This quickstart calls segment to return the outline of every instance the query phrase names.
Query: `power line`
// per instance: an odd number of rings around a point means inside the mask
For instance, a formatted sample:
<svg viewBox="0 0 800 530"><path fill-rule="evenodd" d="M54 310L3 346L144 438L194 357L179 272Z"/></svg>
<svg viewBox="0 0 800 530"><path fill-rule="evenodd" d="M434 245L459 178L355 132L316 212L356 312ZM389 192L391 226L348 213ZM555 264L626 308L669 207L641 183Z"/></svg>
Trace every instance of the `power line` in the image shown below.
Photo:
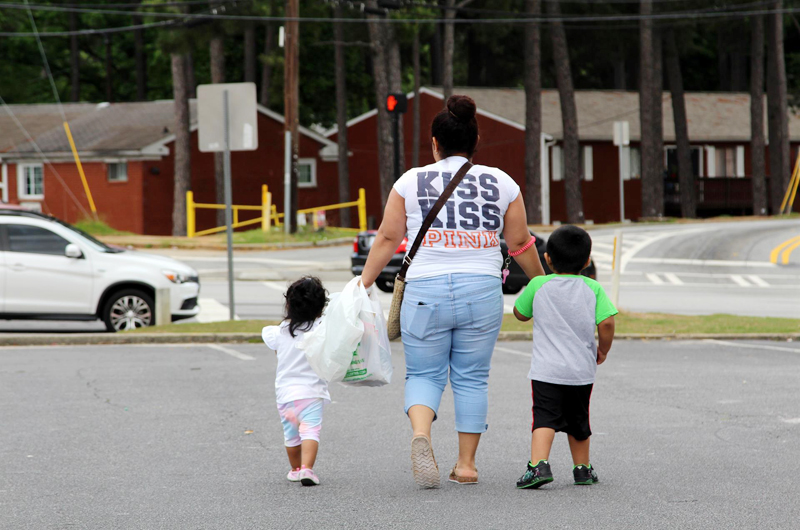
<svg viewBox="0 0 800 530"><path fill-rule="evenodd" d="M788 14L800 12L800 8L786 7L779 9L754 9L739 11L676 12L658 13L649 15L633 14L603 15L569 15L549 18L541 16L530 17L468 19L454 19L448 22L456 24L515 24L534 23L545 24L549 22L577 23L631 22L643 20L697 20L746 18L752 16L779 14ZM270 22L281 22L294 21L310 23L366 23L367 20L359 18L295 17L248 15L230 15L197 13L193 14L163 13L149 13L142 16L177 19L181 21L192 20L228 20ZM63 36L122 32L175 24L174 20L113 28L39 33L42 36ZM55 6L30 6L34 10L64 12L86 12L106 14L120 14L131 15L128 11L96 10ZM410 19L378 18L372 22L397 24L412 23L441 23L441 18L414 18ZM0 32L0 36L13 37L30 37L36 34L24 32ZM0 4L0 9L26 9L25 4Z"/></svg>

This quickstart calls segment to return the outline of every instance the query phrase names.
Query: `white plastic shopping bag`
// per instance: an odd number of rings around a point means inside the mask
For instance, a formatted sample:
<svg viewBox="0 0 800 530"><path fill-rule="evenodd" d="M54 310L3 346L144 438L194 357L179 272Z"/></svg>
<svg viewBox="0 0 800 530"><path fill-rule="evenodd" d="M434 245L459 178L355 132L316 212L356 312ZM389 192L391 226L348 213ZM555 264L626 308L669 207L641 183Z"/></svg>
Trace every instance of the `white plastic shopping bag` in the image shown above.
<svg viewBox="0 0 800 530"><path fill-rule="evenodd" d="M351 363L342 381L347 384L369 386L380 386L390 383L392 374L391 353L386 324L382 309L375 290L368 294L363 285L359 284L359 293L363 300L361 312L359 316L364 326L364 332L357 348L353 351Z"/></svg>
<svg viewBox="0 0 800 530"><path fill-rule="evenodd" d="M305 334L303 341L297 346L304 350L307 359L313 370L323 379L330 382L343 380L353 359L353 354L364 336L364 324L360 317L365 299L363 287L359 285L360 277L356 277L347 284L342 292L332 296L319 325L312 331Z"/></svg>

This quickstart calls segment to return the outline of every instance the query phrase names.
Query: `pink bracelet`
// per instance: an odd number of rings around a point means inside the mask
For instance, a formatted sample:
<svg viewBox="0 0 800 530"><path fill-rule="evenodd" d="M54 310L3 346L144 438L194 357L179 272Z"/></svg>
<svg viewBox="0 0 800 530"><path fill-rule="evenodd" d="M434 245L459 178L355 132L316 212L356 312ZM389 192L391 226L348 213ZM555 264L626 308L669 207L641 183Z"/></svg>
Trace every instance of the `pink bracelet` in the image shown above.
<svg viewBox="0 0 800 530"><path fill-rule="evenodd" d="M530 239L523 247L516 251L509 251L509 256L515 257L520 255L526 251L533 246L536 240L536 238L532 236L531 237Z"/></svg>

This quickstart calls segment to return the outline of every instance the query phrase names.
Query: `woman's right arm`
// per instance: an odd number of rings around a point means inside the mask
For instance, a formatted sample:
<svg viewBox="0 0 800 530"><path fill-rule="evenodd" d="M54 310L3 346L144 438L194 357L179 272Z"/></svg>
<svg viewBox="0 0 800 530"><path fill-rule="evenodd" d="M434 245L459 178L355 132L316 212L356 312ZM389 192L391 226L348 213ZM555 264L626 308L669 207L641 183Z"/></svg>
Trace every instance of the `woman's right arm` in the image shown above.
<svg viewBox="0 0 800 530"><path fill-rule="evenodd" d="M524 202L520 193L515 200L510 204L504 218L504 225L503 234L509 251L513 252L517 251L523 247L530 241L531 237L528 227ZM544 271L535 244L533 244L524 252L514 258L529 278L530 279L540 275L544 275Z"/></svg>
<svg viewBox="0 0 800 530"><path fill-rule="evenodd" d="M389 263L406 234L406 222L405 199L393 189L390 194L384 211L383 220L380 226L376 237L370 249L367 261L362 272L362 284L368 289L378 277L385 266Z"/></svg>

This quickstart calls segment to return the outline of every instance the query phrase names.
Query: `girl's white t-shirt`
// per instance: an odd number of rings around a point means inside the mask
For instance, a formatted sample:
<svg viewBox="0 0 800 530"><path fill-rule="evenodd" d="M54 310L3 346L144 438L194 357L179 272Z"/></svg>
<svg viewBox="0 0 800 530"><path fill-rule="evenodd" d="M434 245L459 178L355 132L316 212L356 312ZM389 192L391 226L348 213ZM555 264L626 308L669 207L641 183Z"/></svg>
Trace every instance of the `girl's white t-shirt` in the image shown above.
<svg viewBox="0 0 800 530"><path fill-rule="evenodd" d="M277 352L277 362L275 386L277 403L287 403L301 399L321 398L330 402L327 382L320 378L311 367L307 360L303 351L296 347L305 335L303 331L296 330L294 339L290 334L288 322L283 322L278 326L267 326L262 329L262 338L267 346ZM312 326L312 330L319 325L320 319L316 320Z"/></svg>
<svg viewBox="0 0 800 530"><path fill-rule="evenodd" d="M520 193L520 187L511 177L500 169L475 164L465 176L439 213L436 220L426 234L406 275L407 280L431 277L451 273L485 274L497 277L501 276L502 256L499 242L507 209ZM439 197L444 188L468 159L458 156L451 156L433 164L409 170L395 183L394 188L405 200L407 223L407 235L410 246L413 242L422 225L424 219Z"/></svg>

